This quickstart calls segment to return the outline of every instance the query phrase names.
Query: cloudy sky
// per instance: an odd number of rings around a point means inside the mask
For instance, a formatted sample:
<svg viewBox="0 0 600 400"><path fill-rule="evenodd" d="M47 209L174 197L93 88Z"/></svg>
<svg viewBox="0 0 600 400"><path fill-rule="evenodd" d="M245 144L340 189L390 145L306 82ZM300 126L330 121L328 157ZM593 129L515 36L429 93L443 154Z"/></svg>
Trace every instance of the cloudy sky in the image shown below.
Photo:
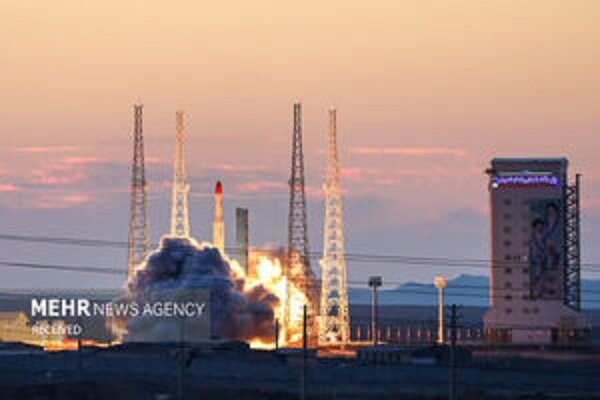
<svg viewBox="0 0 600 400"><path fill-rule="evenodd" d="M0 5L0 234L58 236L126 241L128 228L130 163L132 148L132 103L142 101L150 186L151 237L155 240L168 229L175 110L185 109L192 232L199 240L211 239L212 188L217 179L224 181L227 239L232 239L235 206L249 207L252 245L285 245L291 129L292 103L300 99L303 107L311 250L322 248L323 193L328 107L337 107L348 253L489 258L486 178L483 171L494 156L568 156L572 172L583 172L584 261L600 263L600 248L594 245L600 232L600 2L594 1L480 1L476 0L303 2L279 1L82 1L56 0L51 2L4 0ZM126 252L122 249L37 245L0 240L0 260L125 269ZM4 268L1 286L120 286L122 277ZM438 267L354 263L348 266L351 281L379 272L390 283L410 280L431 281L433 274L488 273L486 268L459 269Z"/></svg>

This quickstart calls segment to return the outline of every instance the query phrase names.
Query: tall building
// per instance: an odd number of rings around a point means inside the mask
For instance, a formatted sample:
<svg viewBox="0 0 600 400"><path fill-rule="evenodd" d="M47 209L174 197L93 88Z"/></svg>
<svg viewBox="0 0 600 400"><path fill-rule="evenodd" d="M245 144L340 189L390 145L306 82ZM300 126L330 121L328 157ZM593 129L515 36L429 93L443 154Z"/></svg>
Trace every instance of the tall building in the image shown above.
<svg viewBox="0 0 600 400"><path fill-rule="evenodd" d="M488 187L491 207L491 253L490 306L484 317L487 339L494 342L525 343L551 343L576 339L584 334L585 321L579 312L579 176L571 186L568 181L568 161L564 158L497 158L492 160L491 167L486 171L489 177Z"/></svg>
<svg viewBox="0 0 600 400"><path fill-rule="evenodd" d="M224 233L223 205L222 200L222 185L220 181L216 183L214 195L215 201L215 209L213 225L213 242L214 246L218 248L223 255L224 253L224 244L225 240Z"/></svg>

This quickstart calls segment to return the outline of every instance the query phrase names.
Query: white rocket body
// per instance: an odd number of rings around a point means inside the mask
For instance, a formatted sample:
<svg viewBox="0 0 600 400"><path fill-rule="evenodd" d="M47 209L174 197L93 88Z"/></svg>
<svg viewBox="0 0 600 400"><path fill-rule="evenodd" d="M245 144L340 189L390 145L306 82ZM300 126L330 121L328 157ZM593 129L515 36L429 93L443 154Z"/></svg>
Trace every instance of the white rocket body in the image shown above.
<svg viewBox="0 0 600 400"><path fill-rule="evenodd" d="M213 226L213 244L219 249L222 254L224 254L224 240L225 242L224 233L223 206L222 203L222 185L220 181L218 181L215 187L215 210Z"/></svg>

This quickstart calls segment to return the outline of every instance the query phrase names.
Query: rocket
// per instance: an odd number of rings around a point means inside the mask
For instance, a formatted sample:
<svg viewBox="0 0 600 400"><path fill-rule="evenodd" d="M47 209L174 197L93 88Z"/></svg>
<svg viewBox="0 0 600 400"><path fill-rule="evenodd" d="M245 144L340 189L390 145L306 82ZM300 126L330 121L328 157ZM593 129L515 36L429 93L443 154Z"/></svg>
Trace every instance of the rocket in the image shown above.
<svg viewBox="0 0 600 400"><path fill-rule="evenodd" d="M224 253L224 222L223 217L222 194L222 185L220 181L218 181L215 186L214 196L215 200L215 209L213 227L213 242L214 246L218 248L223 255Z"/></svg>

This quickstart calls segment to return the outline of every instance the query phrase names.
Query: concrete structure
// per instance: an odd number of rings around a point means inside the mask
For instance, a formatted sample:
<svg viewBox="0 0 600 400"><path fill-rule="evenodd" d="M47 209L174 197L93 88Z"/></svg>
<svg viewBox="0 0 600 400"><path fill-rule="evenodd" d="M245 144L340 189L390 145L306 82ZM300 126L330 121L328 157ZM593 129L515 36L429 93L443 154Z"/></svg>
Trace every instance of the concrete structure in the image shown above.
<svg viewBox="0 0 600 400"><path fill-rule="evenodd" d="M336 125L336 110L332 108L329 112L329 148L326 181L324 186L325 194L325 211L324 234L323 257L321 261L322 275L321 297L319 327L319 344L329 344L333 343L345 345L349 340L349 320L346 267L345 260L342 207Z"/></svg>
<svg viewBox="0 0 600 400"><path fill-rule="evenodd" d="M141 263L145 258L149 249L149 239L147 215L147 182L145 176L144 142L142 124L142 116L143 106L139 104L134 106L134 146L132 166L131 195L128 254L128 278L135 272L135 267Z"/></svg>
<svg viewBox="0 0 600 400"><path fill-rule="evenodd" d="M491 213L491 256L490 307L484 317L487 340L494 342L525 343L550 343L566 341L581 337L584 331L585 323L578 310L580 304L571 300L579 297L579 248L578 225L573 232L573 226L578 224L578 209L579 199L570 197L575 191L568 185L567 162L565 158L537 159L493 159L488 170Z"/></svg>
<svg viewBox="0 0 600 400"><path fill-rule="evenodd" d="M236 208L236 223L235 228L236 258L241 267L243 268L246 274L248 274L249 242L249 218L248 209L244 208Z"/></svg>
<svg viewBox="0 0 600 400"><path fill-rule="evenodd" d="M213 226L213 243L219 250L224 255L225 243L224 220L223 218L222 185L220 181L218 181L215 186L215 190L214 195L215 206Z"/></svg>

